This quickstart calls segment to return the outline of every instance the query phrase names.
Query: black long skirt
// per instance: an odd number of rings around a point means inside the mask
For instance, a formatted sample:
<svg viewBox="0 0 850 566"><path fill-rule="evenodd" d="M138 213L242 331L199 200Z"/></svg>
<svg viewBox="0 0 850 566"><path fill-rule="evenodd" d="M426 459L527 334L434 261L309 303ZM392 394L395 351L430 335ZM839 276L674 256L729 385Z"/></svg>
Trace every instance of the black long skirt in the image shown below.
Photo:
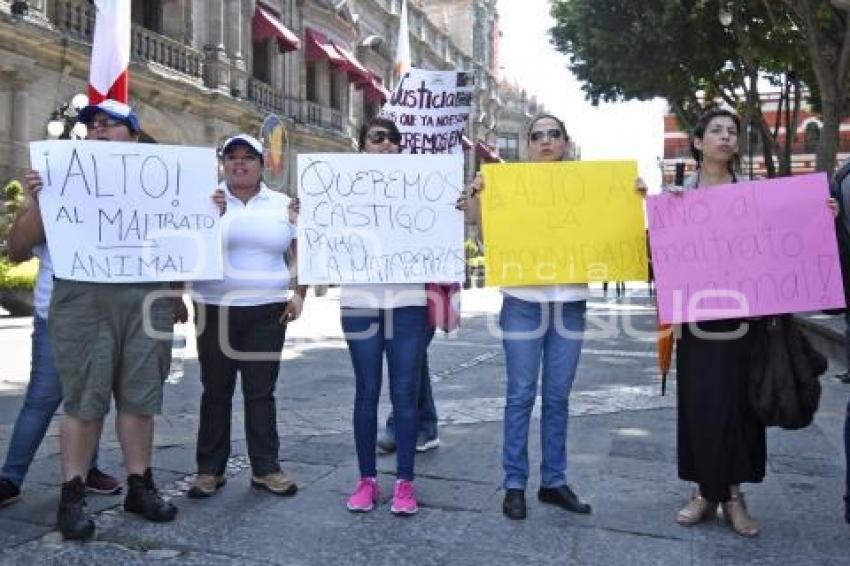
<svg viewBox="0 0 850 566"><path fill-rule="evenodd" d="M734 339L710 340L695 336L689 325L683 325L681 337L677 343L678 457L678 471L680 479L697 483L702 496L711 501L722 502L730 498L730 485L761 482L765 475L766 452L765 427L758 421L750 407L747 394L747 365L753 337L752 326L740 337ZM725 320L698 323L702 332L731 332L740 327L741 320Z"/></svg>

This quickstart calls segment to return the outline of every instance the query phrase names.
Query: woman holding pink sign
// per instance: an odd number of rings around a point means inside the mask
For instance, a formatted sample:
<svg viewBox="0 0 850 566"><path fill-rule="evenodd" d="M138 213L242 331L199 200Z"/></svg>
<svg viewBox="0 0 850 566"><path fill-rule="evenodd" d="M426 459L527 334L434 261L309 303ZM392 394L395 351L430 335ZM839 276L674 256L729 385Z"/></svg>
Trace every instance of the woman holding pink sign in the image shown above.
<svg viewBox="0 0 850 566"><path fill-rule="evenodd" d="M677 523L690 526L715 517L719 505L725 519L737 534L752 538L760 533L759 525L750 515L740 488L740 483L760 483L764 477L766 456L765 427L752 408L748 392L750 363L755 335L752 320L733 318L683 324L677 345L678 403L678 469L680 478L698 484L689 503L677 513ZM717 109L702 115L694 131L691 146L698 170L673 192L737 183L736 168L740 119L729 110ZM837 202L830 198L826 204L835 216L837 212Z"/></svg>
<svg viewBox="0 0 850 566"><path fill-rule="evenodd" d="M765 428L749 406L747 391L747 370L753 335L750 325L740 319L726 319L682 325L677 347L678 455L678 472L681 479L697 484L688 504L677 513L677 523L689 527L716 516L719 505L734 532L750 538L760 533L758 523L750 516L740 487L740 483L760 483L765 475L766 449ZM739 118L731 111L717 109L704 114L695 126L691 146L698 170L684 181L684 191L738 182L735 170L738 155Z"/></svg>

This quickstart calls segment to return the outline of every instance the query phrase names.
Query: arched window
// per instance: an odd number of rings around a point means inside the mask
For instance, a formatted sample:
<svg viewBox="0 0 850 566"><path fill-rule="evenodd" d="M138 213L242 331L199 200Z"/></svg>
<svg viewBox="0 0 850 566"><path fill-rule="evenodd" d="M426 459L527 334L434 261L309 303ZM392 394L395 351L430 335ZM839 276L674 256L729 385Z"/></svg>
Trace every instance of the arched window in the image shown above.
<svg viewBox="0 0 850 566"><path fill-rule="evenodd" d="M819 125L815 122L811 122L806 125L804 132L804 141L805 153L816 153L819 145L821 130Z"/></svg>

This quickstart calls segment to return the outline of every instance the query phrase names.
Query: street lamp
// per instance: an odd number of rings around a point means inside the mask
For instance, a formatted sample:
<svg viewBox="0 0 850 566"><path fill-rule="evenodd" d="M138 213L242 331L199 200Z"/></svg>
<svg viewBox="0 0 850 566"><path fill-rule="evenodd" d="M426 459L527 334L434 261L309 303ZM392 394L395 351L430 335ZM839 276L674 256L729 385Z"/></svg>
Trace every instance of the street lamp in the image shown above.
<svg viewBox="0 0 850 566"><path fill-rule="evenodd" d="M70 101L63 103L51 113L49 122L46 127L48 139L82 139L86 137L87 133L87 129L85 125L78 122L77 117L81 109L88 105L88 97L84 94L80 93L72 97Z"/></svg>

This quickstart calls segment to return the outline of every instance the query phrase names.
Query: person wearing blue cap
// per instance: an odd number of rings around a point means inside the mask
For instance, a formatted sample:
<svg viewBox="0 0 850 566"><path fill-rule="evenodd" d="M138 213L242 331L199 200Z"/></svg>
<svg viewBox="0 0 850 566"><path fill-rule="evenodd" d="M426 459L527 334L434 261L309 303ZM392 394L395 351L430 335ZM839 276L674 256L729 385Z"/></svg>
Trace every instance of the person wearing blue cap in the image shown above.
<svg viewBox="0 0 850 566"><path fill-rule="evenodd" d="M65 539L86 539L94 534L95 524L85 512L85 478L113 395L117 407L116 428L128 477L124 509L155 522L172 521L178 509L160 496L154 484L150 467L153 437L154 415L162 410L162 386L170 366L171 340L156 339L145 331L148 324L158 332L170 336L175 321L186 321L186 311L181 301L158 300L146 307L144 303L149 293L169 288L167 283L131 283L109 284L75 281L55 278L49 310L48 329L64 399L65 418L62 424L61 441L63 480L57 517L58 528ZM78 119L87 126L89 140L137 142L141 131L138 115L127 105L113 99L84 107ZM28 191L35 196L43 186L38 172L30 171L26 178ZM43 226L39 225L39 242L45 241Z"/></svg>

